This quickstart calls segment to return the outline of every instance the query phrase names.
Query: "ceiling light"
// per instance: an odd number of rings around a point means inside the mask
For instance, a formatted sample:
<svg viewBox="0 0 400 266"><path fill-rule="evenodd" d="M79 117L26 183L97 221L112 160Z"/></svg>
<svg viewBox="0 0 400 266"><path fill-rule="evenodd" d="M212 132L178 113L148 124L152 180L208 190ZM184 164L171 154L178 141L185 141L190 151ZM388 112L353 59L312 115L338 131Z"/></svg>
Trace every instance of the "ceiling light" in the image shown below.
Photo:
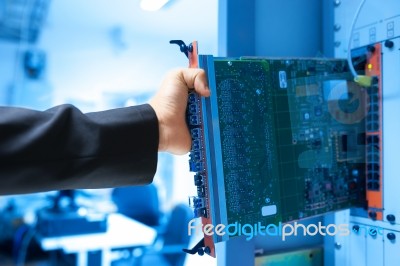
<svg viewBox="0 0 400 266"><path fill-rule="evenodd" d="M140 5L140 6L143 10L150 11L156 11L162 8L165 4L169 2L169 0L141 0Z"/></svg>

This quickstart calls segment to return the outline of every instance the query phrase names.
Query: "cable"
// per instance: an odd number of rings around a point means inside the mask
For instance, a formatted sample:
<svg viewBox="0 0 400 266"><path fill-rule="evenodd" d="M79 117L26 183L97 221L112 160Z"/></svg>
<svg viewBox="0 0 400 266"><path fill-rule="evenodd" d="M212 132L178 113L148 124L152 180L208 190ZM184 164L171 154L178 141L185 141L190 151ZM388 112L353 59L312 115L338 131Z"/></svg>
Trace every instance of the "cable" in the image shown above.
<svg viewBox="0 0 400 266"><path fill-rule="evenodd" d="M347 59L349 67L350 72L351 72L354 78L354 81L358 83L359 85L369 87L367 86L371 86L372 81L372 77L367 76L363 75L358 75L353 65L352 61L351 52L351 48L352 38L354 30L355 25L360 13L360 12L366 1L367 0L362 0L356 11L352 22L349 39L348 44L347 55Z"/></svg>
<svg viewBox="0 0 400 266"><path fill-rule="evenodd" d="M25 234L22 241L20 250L17 258L17 262L16 265L19 266L24 266L25 264L26 257L28 248L30 243L34 236L36 232L37 231L33 228L30 228Z"/></svg>
<svg viewBox="0 0 400 266"><path fill-rule="evenodd" d="M14 234L13 241L13 251L12 249L13 256L15 263L18 263L18 258L20 250L24 237L28 231L29 229L29 227L25 225L23 225L19 227Z"/></svg>
<svg viewBox="0 0 400 266"><path fill-rule="evenodd" d="M361 10L366 1L367 0L362 0L359 6L356 11L353 19L352 22L348 44L347 58L350 70L354 78L355 78L358 76L353 65L351 55L351 42L355 25L358 18Z"/></svg>

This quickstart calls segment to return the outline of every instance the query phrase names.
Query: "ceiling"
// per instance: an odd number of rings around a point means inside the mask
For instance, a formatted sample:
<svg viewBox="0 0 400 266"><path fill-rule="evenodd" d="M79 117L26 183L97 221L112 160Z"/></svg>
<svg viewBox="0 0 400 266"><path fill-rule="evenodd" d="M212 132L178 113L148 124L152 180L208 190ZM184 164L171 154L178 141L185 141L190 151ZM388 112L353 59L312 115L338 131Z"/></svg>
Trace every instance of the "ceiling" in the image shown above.
<svg viewBox="0 0 400 266"><path fill-rule="evenodd" d="M155 12L144 11L140 7L139 0L59 0L51 2L47 19L37 46L48 53L48 77L51 83L56 89L61 103L71 98L84 97L93 99L96 94L107 92L124 91L134 92L155 91L165 73L171 68L187 66L187 60L184 55L180 53L178 46L169 45L169 39L181 39L187 42L199 40L199 51L203 54L217 54L217 0L175 0L160 10Z"/></svg>
<svg viewBox="0 0 400 266"><path fill-rule="evenodd" d="M206 34L209 29L216 26L217 1L213 0L173 0L160 10L153 12L145 11L140 8L139 0L87 0L83 1L75 0L60 0L51 2L51 10L48 21L51 24L56 22L64 27L81 28L105 28L110 26L110 24L119 24L127 27L132 31L143 34L153 34L170 36L175 33L190 32L200 36Z"/></svg>

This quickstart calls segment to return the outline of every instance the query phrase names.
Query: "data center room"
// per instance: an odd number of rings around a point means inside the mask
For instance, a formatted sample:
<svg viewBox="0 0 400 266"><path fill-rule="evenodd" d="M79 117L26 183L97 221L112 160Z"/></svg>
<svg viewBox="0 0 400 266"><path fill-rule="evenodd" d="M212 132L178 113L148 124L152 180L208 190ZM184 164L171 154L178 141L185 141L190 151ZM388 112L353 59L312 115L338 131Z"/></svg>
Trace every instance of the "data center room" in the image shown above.
<svg viewBox="0 0 400 266"><path fill-rule="evenodd" d="M159 151L156 175L151 185L93 189L69 189L37 193L0 196L0 265L63 266L188 265L266 266L275 265L327 266L346 265L397 265L400 260L400 209L398 205L400 184L397 172L400 124L396 116L400 109L400 4L395 0L386 1L384 5L379 0L253 0L249 1L231 0L138 0L98 1L0 0L0 106L21 107L42 111L61 104L72 104L85 113L139 105L147 102L158 90L165 74L173 68L203 68L206 72L212 96L206 98L189 91L185 116L192 141L190 152L181 156Z"/></svg>

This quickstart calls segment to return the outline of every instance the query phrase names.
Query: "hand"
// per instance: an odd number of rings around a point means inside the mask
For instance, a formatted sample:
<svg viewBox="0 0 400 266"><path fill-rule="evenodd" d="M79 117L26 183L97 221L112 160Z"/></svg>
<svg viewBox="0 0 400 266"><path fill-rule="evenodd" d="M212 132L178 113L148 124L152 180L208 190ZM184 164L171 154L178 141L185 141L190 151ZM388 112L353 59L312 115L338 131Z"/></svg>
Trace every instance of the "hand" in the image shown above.
<svg viewBox="0 0 400 266"><path fill-rule="evenodd" d="M161 84L161 88L149 102L149 103L155 111L159 122L159 151L166 151L175 154L183 154L188 152L191 147L191 138L186 121L185 117L188 98L188 90L194 88L197 93L202 96L207 97L211 94L210 93L206 77L204 70L198 69L191 69L187 68L174 70L168 73Z"/></svg>

